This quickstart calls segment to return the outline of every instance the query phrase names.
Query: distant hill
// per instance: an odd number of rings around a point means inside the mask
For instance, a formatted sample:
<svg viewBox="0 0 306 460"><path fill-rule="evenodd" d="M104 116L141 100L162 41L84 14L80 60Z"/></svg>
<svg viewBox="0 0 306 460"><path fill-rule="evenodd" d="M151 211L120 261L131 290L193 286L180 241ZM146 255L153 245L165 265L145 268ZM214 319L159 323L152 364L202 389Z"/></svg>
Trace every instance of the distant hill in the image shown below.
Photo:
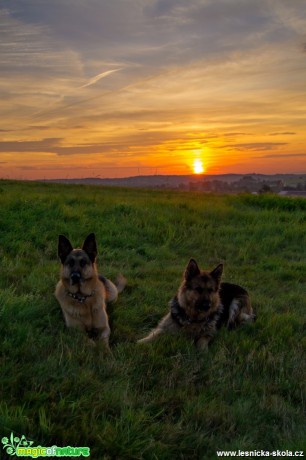
<svg viewBox="0 0 306 460"><path fill-rule="evenodd" d="M300 182L306 182L306 174L280 174L268 175L252 173L253 174L239 174L205 175L153 175L137 176L121 178L74 178L47 180L47 182L51 182L73 184L88 184L106 186L154 188L189 188L203 183L220 181L229 185L236 183L240 181L251 182L273 183L280 182L285 186L290 185L294 186Z"/></svg>

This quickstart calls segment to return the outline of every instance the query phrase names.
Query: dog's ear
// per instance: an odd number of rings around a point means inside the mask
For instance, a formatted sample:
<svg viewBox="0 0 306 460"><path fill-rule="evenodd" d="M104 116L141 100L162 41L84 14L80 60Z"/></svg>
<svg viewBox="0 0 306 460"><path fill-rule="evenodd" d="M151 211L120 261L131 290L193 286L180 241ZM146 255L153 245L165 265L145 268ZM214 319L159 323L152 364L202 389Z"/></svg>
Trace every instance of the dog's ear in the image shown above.
<svg viewBox="0 0 306 460"><path fill-rule="evenodd" d="M58 255L63 265L67 257L73 249L73 248L69 240L63 235L59 235L58 246Z"/></svg>
<svg viewBox="0 0 306 460"><path fill-rule="evenodd" d="M96 242L95 235L96 234L92 233L88 235L84 242L82 249L86 252L90 259L92 263L94 263L97 255L97 247Z"/></svg>
<svg viewBox="0 0 306 460"><path fill-rule="evenodd" d="M217 282L219 284L220 284L222 276L223 270L223 264L219 264L210 274Z"/></svg>
<svg viewBox="0 0 306 460"><path fill-rule="evenodd" d="M196 276L200 274L200 270L195 259L191 258L186 268L184 273L184 277L186 281L189 281Z"/></svg>

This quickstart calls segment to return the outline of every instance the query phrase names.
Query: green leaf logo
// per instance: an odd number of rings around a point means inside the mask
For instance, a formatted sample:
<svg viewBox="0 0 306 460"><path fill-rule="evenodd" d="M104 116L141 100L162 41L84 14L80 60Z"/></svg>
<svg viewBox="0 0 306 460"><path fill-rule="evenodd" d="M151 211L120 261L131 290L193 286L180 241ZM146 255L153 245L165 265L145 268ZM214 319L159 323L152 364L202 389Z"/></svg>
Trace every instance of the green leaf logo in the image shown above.
<svg viewBox="0 0 306 460"><path fill-rule="evenodd" d="M11 455L15 455L17 450L19 446L26 447L30 447L33 443L33 441L27 441L26 437L23 434L21 438L17 437L19 436L14 436L14 433L11 433L10 438L4 437L1 440L3 447L7 454Z"/></svg>

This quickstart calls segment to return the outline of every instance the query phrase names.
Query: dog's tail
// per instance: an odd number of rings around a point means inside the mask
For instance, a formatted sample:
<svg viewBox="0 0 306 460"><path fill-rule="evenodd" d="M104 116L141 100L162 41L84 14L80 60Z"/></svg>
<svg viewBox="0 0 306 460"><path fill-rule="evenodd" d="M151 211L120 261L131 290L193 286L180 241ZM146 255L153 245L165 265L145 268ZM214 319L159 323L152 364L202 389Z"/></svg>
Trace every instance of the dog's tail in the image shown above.
<svg viewBox="0 0 306 460"><path fill-rule="evenodd" d="M118 294L122 292L126 286L127 284L127 279L121 274L119 274L116 278L115 283L114 283L117 289L118 293Z"/></svg>
<svg viewBox="0 0 306 460"><path fill-rule="evenodd" d="M99 275L99 280L104 284L106 292L106 302L109 303L114 302L117 300L118 294L122 292L125 287L127 283L126 279L122 274L118 275L115 282L114 283L102 275Z"/></svg>

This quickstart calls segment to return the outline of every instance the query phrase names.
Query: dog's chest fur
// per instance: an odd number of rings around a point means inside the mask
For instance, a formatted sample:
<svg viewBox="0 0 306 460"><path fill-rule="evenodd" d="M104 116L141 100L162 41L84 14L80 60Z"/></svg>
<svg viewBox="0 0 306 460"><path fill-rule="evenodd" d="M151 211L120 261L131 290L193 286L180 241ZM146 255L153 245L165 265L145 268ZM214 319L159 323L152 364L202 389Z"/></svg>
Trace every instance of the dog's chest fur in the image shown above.
<svg viewBox="0 0 306 460"><path fill-rule="evenodd" d="M193 312L193 316L189 315L189 309L183 308L179 303L177 295L170 302L170 310L172 319L186 334L196 338L204 335L212 337L220 327L228 322L230 308L232 301L247 293L244 289L237 285L229 283L221 283L219 291L219 301L213 308L205 314L202 312Z"/></svg>
<svg viewBox="0 0 306 460"><path fill-rule="evenodd" d="M206 336L213 336L216 330L222 322L223 312L223 306L221 301L215 310L204 316L202 312L198 317L195 314L192 318L186 313L185 309L180 306L176 295L170 302L170 306L171 318L186 334L191 336L195 338L205 335Z"/></svg>
<svg viewBox="0 0 306 460"><path fill-rule="evenodd" d="M96 289L92 291L94 295L85 295L83 301L82 294L77 293L72 295L60 280L56 290L56 294L66 319L66 322L68 327L73 323L79 322L83 327L88 328L94 327L96 328L101 326L104 322L105 297L104 288L101 282L97 281Z"/></svg>

